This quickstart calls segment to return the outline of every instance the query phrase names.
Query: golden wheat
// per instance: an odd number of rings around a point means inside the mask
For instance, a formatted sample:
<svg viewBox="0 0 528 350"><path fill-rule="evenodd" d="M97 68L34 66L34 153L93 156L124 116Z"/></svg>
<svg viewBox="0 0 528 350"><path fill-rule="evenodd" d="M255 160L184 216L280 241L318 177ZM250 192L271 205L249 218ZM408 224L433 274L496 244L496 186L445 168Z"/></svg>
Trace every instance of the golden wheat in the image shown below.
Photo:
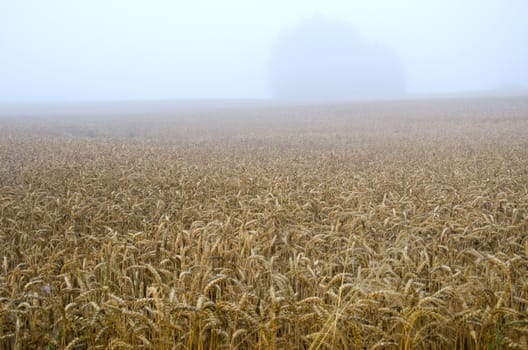
<svg viewBox="0 0 528 350"><path fill-rule="evenodd" d="M0 151L0 349L513 349L528 349L528 102L525 98L500 100L440 101L300 107L238 108L213 111L176 110L173 117L92 120L60 118L30 121L1 120ZM210 117L203 122L200 112Z"/></svg>

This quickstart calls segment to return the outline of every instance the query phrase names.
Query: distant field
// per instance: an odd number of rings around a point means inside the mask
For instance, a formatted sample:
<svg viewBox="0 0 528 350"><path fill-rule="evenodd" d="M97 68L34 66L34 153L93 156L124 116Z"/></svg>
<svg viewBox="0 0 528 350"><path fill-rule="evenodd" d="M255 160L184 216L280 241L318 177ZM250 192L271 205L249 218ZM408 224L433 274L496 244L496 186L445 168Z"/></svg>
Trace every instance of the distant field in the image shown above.
<svg viewBox="0 0 528 350"><path fill-rule="evenodd" d="M274 105L263 103L154 104L31 109L3 109L0 121L0 349L520 349L528 349L528 98L497 98L342 104Z"/></svg>

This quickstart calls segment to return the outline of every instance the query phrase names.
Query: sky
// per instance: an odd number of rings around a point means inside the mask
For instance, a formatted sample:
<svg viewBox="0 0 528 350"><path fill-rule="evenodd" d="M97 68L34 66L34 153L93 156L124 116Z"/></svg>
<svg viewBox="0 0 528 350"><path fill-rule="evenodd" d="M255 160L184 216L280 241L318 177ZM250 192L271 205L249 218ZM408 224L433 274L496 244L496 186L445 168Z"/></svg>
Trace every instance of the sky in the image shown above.
<svg viewBox="0 0 528 350"><path fill-rule="evenodd" d="M389 48L398 55L405 69L407 95L418 95L491 91L504 88L528 88L528 0L375 0L369 1L339 0L271 0L261 1L239 0L197 0L193 1L161 0L0 0L0 102L149 100L168 99L258 99L270 97L270 65L273 48L279 38L307 18L317 15L354 27L365 41Z"/></svg>

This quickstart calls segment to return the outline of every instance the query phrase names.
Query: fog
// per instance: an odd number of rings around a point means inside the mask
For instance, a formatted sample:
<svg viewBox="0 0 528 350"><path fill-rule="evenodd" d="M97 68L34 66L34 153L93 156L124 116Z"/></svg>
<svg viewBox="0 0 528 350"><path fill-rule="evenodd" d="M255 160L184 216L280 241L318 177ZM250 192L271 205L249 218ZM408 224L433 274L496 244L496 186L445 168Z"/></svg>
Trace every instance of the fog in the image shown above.
<svg viewBox="0 0 528 350"><path fill-rule="evenodd" d="M469 0L421 1L417 0L331 1L235 1L111 0L72 1L68 0L0 1L0 103L29 102L200 99L366 99L459 94L524 94L528 85L528 2L524 0Z"/></svg>

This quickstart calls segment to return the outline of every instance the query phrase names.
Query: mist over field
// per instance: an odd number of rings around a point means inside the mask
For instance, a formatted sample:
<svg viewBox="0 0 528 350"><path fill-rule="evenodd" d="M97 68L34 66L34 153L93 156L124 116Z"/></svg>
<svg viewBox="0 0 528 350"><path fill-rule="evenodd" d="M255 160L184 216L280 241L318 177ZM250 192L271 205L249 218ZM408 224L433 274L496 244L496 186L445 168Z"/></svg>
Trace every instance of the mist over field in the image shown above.
<svg viewBox="0 0 528 350"><path fill-rule="evenodd" d="M190 99L367 99L412 97L429 95L484 94L525 94L528 86L528 23L525 19L528 3L522 0L415 1L288 1L245 2L240 0L179 2L160 0L146 2L118 0L68 1L64 0L24 1L1 1L0 7L0 103L47 101L63 102L92 101Z"/></svg>
<svg viewBox="0 0 528 350"><path fill-rule="evenodd" d="M226 349L346 350L350 349L483 350L528 349L528 0L387 0L197 1L153 0L0 0L0 350L117 349L173 350Z"/></svg>

